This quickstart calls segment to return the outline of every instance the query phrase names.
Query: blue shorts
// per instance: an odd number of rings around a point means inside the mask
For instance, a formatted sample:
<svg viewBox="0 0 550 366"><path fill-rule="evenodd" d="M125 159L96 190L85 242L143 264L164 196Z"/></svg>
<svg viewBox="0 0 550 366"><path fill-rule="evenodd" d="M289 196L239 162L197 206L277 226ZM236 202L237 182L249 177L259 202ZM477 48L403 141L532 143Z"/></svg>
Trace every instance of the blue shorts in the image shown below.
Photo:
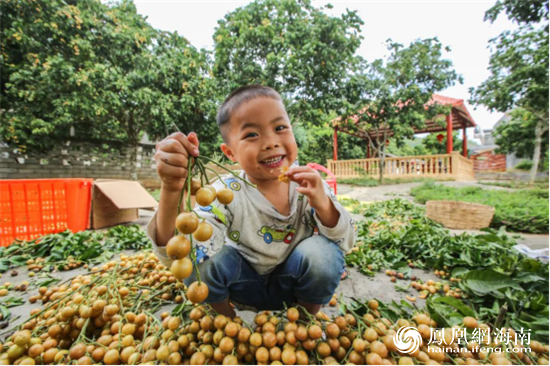
<svg viewBox="0 0 550 366"><path fill-rule="evenodd" d="M266 275L261 275L257 273L235 248L224 245L220 251L207 260L199 264L201 279L209 286L209 295L205 303L218 303L229 299L239 304L253 307L259 310L279 310L298 301L316 304L325 304L329 302L340 281L344 260L344 254L337 245L321 235L314 235L300 242L285 261L279 265L270 273ZM186 285L196 281L195 273L185 280Z"/></svg>

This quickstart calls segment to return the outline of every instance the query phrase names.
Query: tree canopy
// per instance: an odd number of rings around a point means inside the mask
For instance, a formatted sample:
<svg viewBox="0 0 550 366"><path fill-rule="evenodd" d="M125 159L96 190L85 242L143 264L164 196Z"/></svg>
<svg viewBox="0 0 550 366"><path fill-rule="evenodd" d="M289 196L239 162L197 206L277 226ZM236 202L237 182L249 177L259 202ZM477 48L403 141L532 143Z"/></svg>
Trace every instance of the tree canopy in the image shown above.
<svg viewBox="0 0 550 366"><path fill-rule="evenodd" d="M547 134L549 127L549 43L548 0L531 0L527 1L513 0L499 0L493 7L486 12L486 20L494 21L502 11L519 24L518 29L511 31L505 31L490 41L492 52L489 69L491 75L479 87L471 89L471 102L475 104L484 104L490 111L508 112L516 108L521 108L530 113L537 122L531 130L532 134L522 133L517 135L534 141L533 156L533 167L531 171L531 181L534 181L539 162L543 136ZM511 152L522 153L522 147L530 142L508 144L501 139L501 143L507 144L505 149ZM507 128L501 127L501 136ZM521 125L515 124L510 131ZM525 112L517 112L523 116ZM512 150L519 147L518 151Z"/></svg>
<svg viewBox="0 0 550 366"><path fill-rule="evenodd" d="M351 132L360 128L373 133L376 137L369 142L381 158L380 171L380 180L383 179L383 167L388 136L385 131L392 130L392 139L398 142L406 138L412 138L415 129L425 126L425 121L450 112L450 107L430 102L433 94L461 81L461 77L454 71L451 61L443 58L443 51L450 51L442 45L436 37L415 41L406 47L398 43L388 41L389 56L387 60L377 60L370 64L364 64L364 68L358 73L352 76L350 81L346 85L347 109L341 121ZM357 116L357 123L351 123L349 116Z"/></svg>
<svg viewBox="0 0 550 366"><path fill-rule="evenodd" d="M0 132L5 141L36 149L46 149L68 138L70 127L74 127L77 139L92 139L121 141L136 145L142 133L146 132L153 137L165 136L173 122L183 129L213 134L211 129L205 129L207 116L213 115L214 104L212 80L206 77L208 70L206 56L187 43L186 39L174 33L163 32L153 29L137 11L133 3L127 0L108 5L92 0L86 0L70 3L60 0L49 0L44 2L7 0L0 3L2 16L1 50L2 86L1 118L7 122L0 127Z"/></svg>
<svg viewBox="0 0 550 366"><path fill-rule="evenodd" d="M485 12L485 19L493 23L503 11L511 19L519 23L536 23L548 18L549 4L549 0L498 0L495 5Z"/></svg>
<svg viewBox="0 0 550 366"><path fill-rule="evenodd" d="M499 124L495 129L494 134L496 138L495 142L499 146L497 152L506 154L512 153L521 158L532 158L535 148L535 141L534 136L537 123L537 119L529 112L521 108L517 108L510 113L509 117L509 121ZM549 146L549 142L548 133L542 136L541 151L548 152Z"/></svg>
<svg viewBox="0 0 550 366"><path fill-rule="evenodd" d="M283 96L291 120L319 124L326 119L326 115L342 106L342 86L349 76L354 71L359 59L355 54L361 43L360 27L363 23L355 11L348 11L340 17L327 16L320 8L315 8L310 0L258 0L227 14L218 24L213 37L215 45L214 75L226 94L239 86L255 83L271 86Z"/></svg>

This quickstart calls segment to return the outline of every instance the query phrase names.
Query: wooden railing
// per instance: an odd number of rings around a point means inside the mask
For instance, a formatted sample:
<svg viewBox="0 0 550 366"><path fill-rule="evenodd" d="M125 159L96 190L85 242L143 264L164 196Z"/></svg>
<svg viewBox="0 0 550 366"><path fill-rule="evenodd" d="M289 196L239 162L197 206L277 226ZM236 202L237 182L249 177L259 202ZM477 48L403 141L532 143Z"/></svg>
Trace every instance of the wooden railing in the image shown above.
<svg viewBox="0 0 550 366"><path fill-rule="evenodd" d="M384 167L384 177L391 178L426 177L430 177L437 179L474 180L473 163L458 152L454 152L450 154L397 157L386 157ZM327 160L327 168L334 173L337 178L349 178L367 176L375 178L379 176L380 159L376 158L369 159L337 160L339 161Z"/></svg>

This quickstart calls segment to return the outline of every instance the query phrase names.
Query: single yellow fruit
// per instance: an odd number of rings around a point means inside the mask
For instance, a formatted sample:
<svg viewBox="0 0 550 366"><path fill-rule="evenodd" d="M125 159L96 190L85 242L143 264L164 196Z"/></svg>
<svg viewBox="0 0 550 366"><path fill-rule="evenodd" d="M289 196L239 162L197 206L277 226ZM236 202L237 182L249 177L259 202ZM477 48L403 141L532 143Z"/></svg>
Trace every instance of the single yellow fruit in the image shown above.
<svg viewBox="0 0 550 366"><path fill-rule="evenodd" d="M216 195L217 199L220 203L225 205L229 204L233 201L234 195L233 191L227 188L223 188L218 191Z"/></svg>
<svg viewBox="0 0 550 366"><path fill-rule="evenodd" d="M209 206L215 199L216 197L216 192L210 189L205 186L205 187L201 188L196 194L196 200L197 204L203 207Z"/></svg>
<svg viewBox="0 0 550 366"><path fill-rule="evenodd" d="M168 242L166 249L167 255L172 259L182 259L187 256L190 252L191 248L191 244L187 238L181 235L178 235L171 238Z"/></svg>
<svg viewBox="0 0 550 366"><path fill-rule="evenodd" d="M179 232L183 234L190 234L194 232L197 228L199 224L199 220L196 214L192 212L183 212L177 216L175 225Z"/></svg>
<svg viewBox="0 0 550 366"><path fill-rule="evenodd" d="M188 288L187 293L187 297L191 302L196 303L202 303L208 296L208 292L209 294L208 286L203 282L199 283L197 282L193 282Z"/></svg>
<svg viewBox="0 0 550 366"><path fill-rule="evenodd" d="M170 266L170 271L177 279L181 281L182 280L189 277L191 274L193 269L193 265L190 259L186 257L185 258L173 261L171 267Z"/></svg>
<svg viewBox="0 0 550 366"><path fill-rule="evenodd" d="M201 222L198 227L197 229L193 234L193 236L196 240L201 241L206 241L211 238L211 237L213 233L213 226L206 222Z"/></svg>

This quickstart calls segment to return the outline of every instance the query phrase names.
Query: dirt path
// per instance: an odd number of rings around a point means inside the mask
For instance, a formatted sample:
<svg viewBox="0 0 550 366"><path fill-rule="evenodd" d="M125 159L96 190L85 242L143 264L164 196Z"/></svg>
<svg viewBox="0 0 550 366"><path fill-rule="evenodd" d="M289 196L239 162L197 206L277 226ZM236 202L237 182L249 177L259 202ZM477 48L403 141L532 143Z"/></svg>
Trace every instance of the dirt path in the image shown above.
<svg viewBox="0 0 550 366"><path fill-rule="evenodd" d="M373 187L360 187L342 184L338 184L338 195L345 195L351 198L366 202L373 202L390 200L396 198L404 198L413 201L413 198L410 194L410 189L423 185L425 183L405 183L403 184L388 185ZM512 189L494 186L478 184L477 182L466 182L448 181L446 182L438 182L438 183L446 186L459 188L466 187L480 187L486 189L490 189L512 191Z"/></svg>

